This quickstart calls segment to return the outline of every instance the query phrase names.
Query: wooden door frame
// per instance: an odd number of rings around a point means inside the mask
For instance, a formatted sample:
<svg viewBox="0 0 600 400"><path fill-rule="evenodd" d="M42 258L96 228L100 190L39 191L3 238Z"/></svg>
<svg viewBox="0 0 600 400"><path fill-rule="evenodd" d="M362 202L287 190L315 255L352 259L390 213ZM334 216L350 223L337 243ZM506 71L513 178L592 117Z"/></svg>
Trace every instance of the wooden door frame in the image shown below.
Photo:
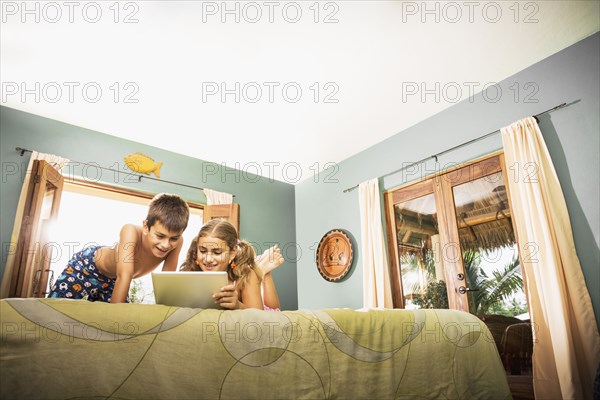
<svg viewBox="0 0 600 400"><path fill-rule="evenodd" d="M446 257L446 249L442 247L441 251L450 308L469 312L468 292L462 294L457 291L460 286L466 286L465 280L458 280L458 274L465 275L459 238L458 225L453 197L453 187L468 182L499 172L503 173L506 187L507 175L503 152L498 151L446 170L423 178L419 181L406 184L384 191L384 201L386 218L388 251L390 258L390 269L393 304L395 308L405 308L398 249L398 240L396 235L394 206L397 204L433 193L435 197L440 243L450 245L458 250L457 257ZM518 238L515 224L511 220L516 239ZM510 194L507 188L508 201L511 207Z"/></svg>

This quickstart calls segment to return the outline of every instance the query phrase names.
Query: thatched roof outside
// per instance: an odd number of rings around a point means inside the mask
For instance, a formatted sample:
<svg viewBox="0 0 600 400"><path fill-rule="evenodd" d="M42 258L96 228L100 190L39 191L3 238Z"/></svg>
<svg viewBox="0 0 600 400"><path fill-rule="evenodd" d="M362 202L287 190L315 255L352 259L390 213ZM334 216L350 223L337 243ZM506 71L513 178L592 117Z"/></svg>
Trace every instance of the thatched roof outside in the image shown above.
<svg viewBox="0 0 600 400"><path fill-rule="evenodd" d="M514 245L516 242L513 229L512 230L511 214L509 210L500 208L496 205L479 203L472 211L462 213L456 216L459 222L459 236L462 249L483 250L491 250Z"/></svg>
<svg viewBox="0 0 600 400"><path fill-rule="evenodd" d="M510 212L505 187L500 183L483 180L476 180L455 188L456 217L459 229L459 236L461 248L465 250L491 251L496 249L514 245L516 241L512 225ZM436 206L431 204L434 196L426 196L420 199L416 199L395 206L397 237L401 252L421 252L431 248L431 236L439 233ZM468 200L476 197L475 201Z"/></svg>

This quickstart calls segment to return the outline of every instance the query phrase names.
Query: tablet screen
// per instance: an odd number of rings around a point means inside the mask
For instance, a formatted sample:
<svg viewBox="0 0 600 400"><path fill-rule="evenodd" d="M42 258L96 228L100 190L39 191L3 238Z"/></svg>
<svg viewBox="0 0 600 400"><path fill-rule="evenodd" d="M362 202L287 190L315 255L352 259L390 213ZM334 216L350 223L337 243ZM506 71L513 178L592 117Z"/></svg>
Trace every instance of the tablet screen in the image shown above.
<svg viewBox="0 0 600 400"><path fill-rule="evenodd" d="M152 277L154 292L156 303L169 306L200 308L212 308L217 309L221 307L213 301L212 295L228 284L227 272L221 271L199 272L186 271L179 272L153 272Z"/></svg>

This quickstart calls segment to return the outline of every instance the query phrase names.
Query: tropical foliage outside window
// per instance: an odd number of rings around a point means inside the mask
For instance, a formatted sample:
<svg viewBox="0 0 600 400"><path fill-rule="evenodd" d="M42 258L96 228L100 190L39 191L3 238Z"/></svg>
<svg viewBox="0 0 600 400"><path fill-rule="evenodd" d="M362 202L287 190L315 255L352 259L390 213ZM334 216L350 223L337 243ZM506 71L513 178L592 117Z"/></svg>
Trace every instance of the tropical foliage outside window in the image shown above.
<svg viewBox="0 0 600 400"><path fill-rule="evenodd" d="M459 168L386 193L385 197L386 203L390 249L392 261L392 277L395 281L395 305L406 308L455 308L467 310L476 315L498 315L527 318L527 305L524 289L524 281L511 216L509 201L499 156L494 156L470 166ZM457 302L460 287L467 294Z"/></svg>

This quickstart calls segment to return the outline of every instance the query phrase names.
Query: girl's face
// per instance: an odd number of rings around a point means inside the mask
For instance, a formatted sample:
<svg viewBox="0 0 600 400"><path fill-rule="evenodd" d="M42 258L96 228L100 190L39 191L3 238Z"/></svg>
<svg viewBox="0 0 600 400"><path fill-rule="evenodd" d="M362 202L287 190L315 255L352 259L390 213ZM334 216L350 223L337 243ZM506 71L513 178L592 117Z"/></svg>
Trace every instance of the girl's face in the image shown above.
<svg viewBox="0 0 600 400"><path fill-rule="evenodd" d="M207 237L202 237L198 239L197 256L196 261L202 271L226 271L231 261L235 256L234 252L228 246L225 241L211 236Z"/></svg>

